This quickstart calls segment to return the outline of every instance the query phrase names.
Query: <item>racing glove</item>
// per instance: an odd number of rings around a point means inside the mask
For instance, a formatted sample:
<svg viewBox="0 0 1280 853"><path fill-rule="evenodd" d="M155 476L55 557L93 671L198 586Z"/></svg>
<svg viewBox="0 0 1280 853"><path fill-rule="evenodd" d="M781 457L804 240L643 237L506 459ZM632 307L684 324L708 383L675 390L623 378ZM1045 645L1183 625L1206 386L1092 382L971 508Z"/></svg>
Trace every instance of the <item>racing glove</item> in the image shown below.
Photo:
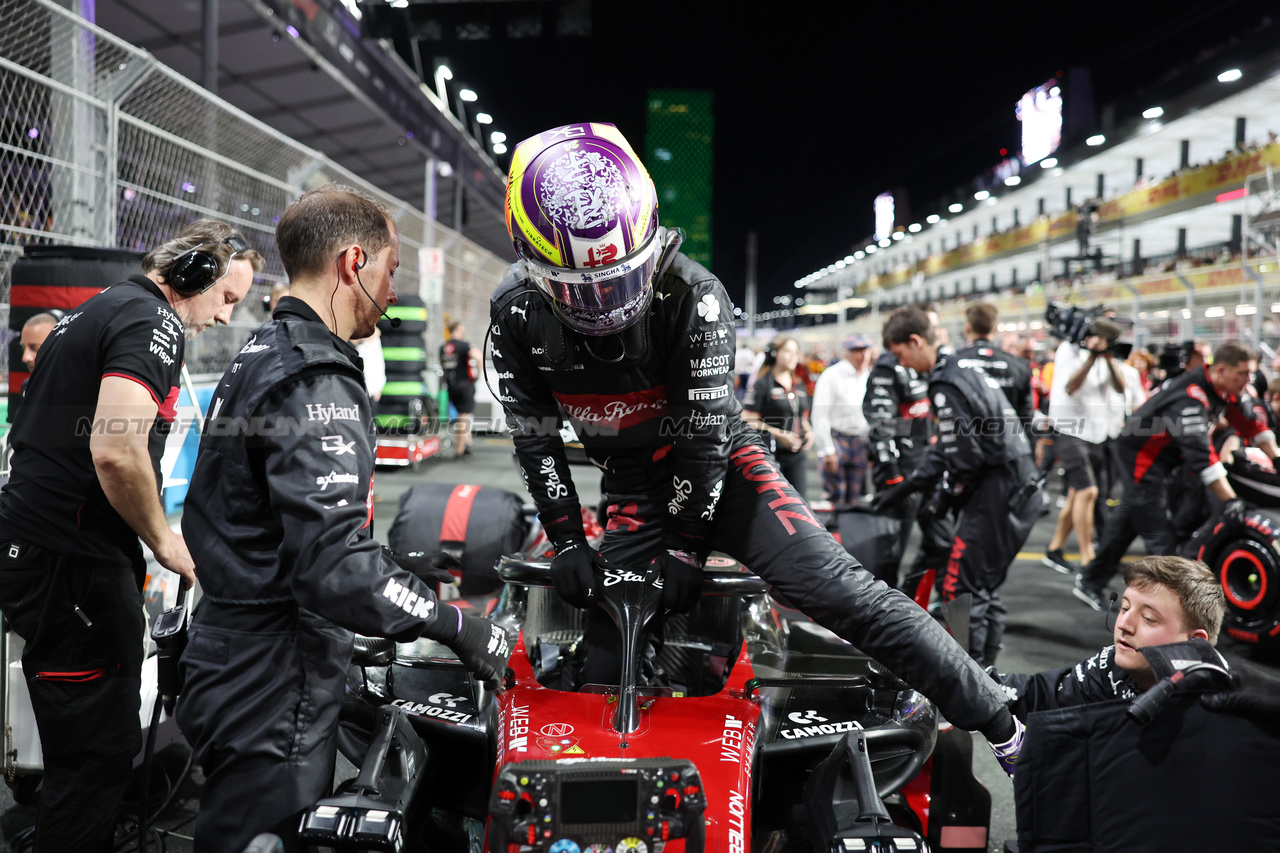
<svg viewBox="0 0 1280 853"><path fill-rule="evenodd" d="M1229 527L1236 528L1243 526L1246 510L1245 504L1243 500L1239 498L1235 498L1224 502L1220 515L1221 520Z"/></svg>
<svg viewBox="0 0 1280 853"><path fill-rule="evenodd" d="M583 538L556 546L556 553L551 562L550 570L554 588L563 600L576 608L586 608L594 604L596 596L596 579L594 569L597 553Z"/></svg>
<svg viewBox="0 0 1280 853"><path fill-rule="evenodd" d="M663 584L662 606L668 612L685 612L691 609L698 601L701 595L702 583L702 560L696 555L690 552L669 548L654 560L661 573Z"/></svg>
<svg viewBox="0 0 1280 853"><path fill-rule="evenodd" d="M1233 680L1237 686L1232 690L1203 694L1200 699L1203 706L1212 711L1243 716L1263 722L1275 730L1280 730L1280 681L1246 665L1240 664L1233 668Z"/></svg>
<svg viewBox="0 0 1280 853"><path fill-rule="evenodd" d="M409 572L428 584L439 583L452 586L456 581L451 572L461 570L461 564L453 555L443 552L427 557L424 552L411 552L407 554L397 554L384 546L382 550L385 556L401 568Z"/></svg>
<svg viewBox="0 0 1280 853"><path fill-rule="evenodd" d="M506 629L486 618L464 614L457 606L450 605L442 609L437 621L441 629L429 639L434 639L451 649L465 666L492 691L501 685L513 644L512 637ZM453 633L451 638L439 635L449 631L451 626ZM456 622L449 618L456 614Z"/></svg>
<svg viewBox="0 0 1280 853"><path fill-rule="evenodd" d="M1020 720L1013 716L1014 732L1010 739L1001 743L990 743L994 755L1001 768L1010 776L1014 775L1015 765L1019 756L1024 743L1026 729Z"/></svg>
<svg viewBox="0 0 1280 853"><path fill-rule="evenodd" d="M889 486L877 493L871 504L871 511L878 513L882 513L896 506L920 488L919 484L910 478L906 478L895 485Z"/></svg>

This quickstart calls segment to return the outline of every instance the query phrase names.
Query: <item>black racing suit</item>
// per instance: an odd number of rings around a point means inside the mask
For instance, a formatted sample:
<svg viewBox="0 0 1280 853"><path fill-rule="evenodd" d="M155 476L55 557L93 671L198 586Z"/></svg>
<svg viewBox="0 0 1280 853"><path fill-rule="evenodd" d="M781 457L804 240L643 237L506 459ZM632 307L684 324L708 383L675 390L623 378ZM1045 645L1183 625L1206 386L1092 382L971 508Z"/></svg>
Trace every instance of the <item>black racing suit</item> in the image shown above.
<svg viewBox="0 0 1280 853"><path fill-rule="evenodd" d="M505 406L523 476L553 543L562 544L582 535L579 505L559 432L561 407L570 419L591 460L604 471L603 486L609 509L602 553L621 566L646 566L666 547L705 554L718 548L739 559L812 618L879 660L937 702L949 720L968 730L1007 731L1007 710L998 689L924 610L870 575L839 546L777 469L775 462L743 420L733 389L735 338L731 304L721 283L698 264L679 254L668 272L658 280L648 314L627 332L626 352L616 349L619 338L587 340L564 329L531 281L515 265L491 300L492 357L498 373L495 394Z"/></svg>
<svg viewBox="0 0 1280 853"><path fill-rule="evenodd" d="M984 371L995 380L1014 409L1030 439L1033 408L1032 371L1028 360L998 348L990 339L978 338L955 353L961 367L975 367Z"/></svg>
<svg viewBox="0 0 1280 853"><path fill-rule="evenodd" d="M1020 422L996 381L978 369L961 366L958 355L940 356L929 378L930 405L937 421L937 441L908 481L927 491L946 475L952 502L961 512L942 587L943 601L950 601L965 593L971 594L969 648L974 659L993 665L1003 633L1006 610L998 594L1009 566L1026 539L1041 507L1027 440Z"/></svg>
<svg viewBox="0 0 1280 853"><path fill-rule="evenodd" d="M999 674L993 667L988 670L1001 685L1008 697L1010 710L1025 722L1028 715L1036 711L1070 707L1115 699L1131 699L1141 691L1128 671L1118 668L1115 663L1115 648L1112 644L1093 656L1073 666L1050 669L1036 674Z"/></svg>
<svg viewBox="0 0 1280 853"><path fill-rule="evenodd" d="M928 398L928 381L914 370L900 365L892 353L883 353L877 360L870 373L862 410L870 428L872 484L877 492L899 483L923 463L931 439L931 421ZM954 536L954 518L933 501L931 495L913 493L911 497L889 511L903 520L902 535L904 546L910 531L910 519L917 519L921 532L921 543L915 562L902 580L902 588L910 595L916 595L920 584L926 589L942 576Z"/></svg>
<svg viewBox="0 0 1280 853"><path fill-rule="evenodd" d="M1119 562L1136 536L1141 535L1150 555L1171 555L1177 548L1170 514L1168 493L1175 469L1184 460L1206 486L1225 476L1225 470L1210 441L1209 426L1224 415L1240 437L1258 444L1273 437L1263 405L1246 393L1227 399L1216 392L1205 368L1187 372L1167 382L1127 419L1124 431L1115 444L1127 478L1121 504L1108 521L1103 540L1095 558L1082 572L1081 584L1099 593L1119 568Z"/></svg>
<svg viewBox="0 0 1280 853"><path fill-rule="evenodd" d="M387 559L371 534L374 457L370 405L356 348L332 335L316 313L298 298L283 297L270 320L245 345L216 388L185 507L182 529L198 570L203 592L181 663L185 684L175 715L207 774L195 829L196 851L240 851L259 832L295 833L294 816L330 789L336 753L336 729L355 632L405 641L432 634L457 611L438 607L432 589Z"/></svg>
<svg viewBox="0 0 1280 853"><path fill-rule="evenodd" d="M159 407L153 419L141 425L128 415L103 423L103 429L135 430L145 426L158 495L164 441L174 420L185 338L183 326L159 287L139 274L85 301L59 322L45 342L10 434L13 455L11 476L0 497L0 602L9 627L26 641L21 661L39 731L44 768L37 825L37 851L111 851L119 806L141 743L139 716L144 617L142 592L146 566L139 538L111 505L98 479L90 444L101 383L108 376L128 379L143 387Z"/></svg>

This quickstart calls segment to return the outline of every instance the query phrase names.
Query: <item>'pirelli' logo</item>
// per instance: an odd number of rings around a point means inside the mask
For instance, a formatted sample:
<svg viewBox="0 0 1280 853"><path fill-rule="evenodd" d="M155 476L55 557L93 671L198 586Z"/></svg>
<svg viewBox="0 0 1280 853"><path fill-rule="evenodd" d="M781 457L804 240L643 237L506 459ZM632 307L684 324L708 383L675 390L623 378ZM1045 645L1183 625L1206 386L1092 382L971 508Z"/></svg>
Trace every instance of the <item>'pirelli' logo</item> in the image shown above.
<svg viewBox="0 0 1280 853"><path fill-rule="evenodd" d="M728 384L709 388L696 388L690 389L688 397L690 401L705 401L718 399L728 396L729 392Z"/></svg>

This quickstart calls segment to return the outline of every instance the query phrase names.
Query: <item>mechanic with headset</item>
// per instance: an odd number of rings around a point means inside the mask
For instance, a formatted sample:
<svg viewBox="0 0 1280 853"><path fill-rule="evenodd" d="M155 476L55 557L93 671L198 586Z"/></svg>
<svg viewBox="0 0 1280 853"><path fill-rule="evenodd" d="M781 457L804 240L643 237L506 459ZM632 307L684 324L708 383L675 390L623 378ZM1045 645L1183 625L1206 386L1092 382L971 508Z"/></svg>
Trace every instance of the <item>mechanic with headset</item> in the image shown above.
<svg viewBox="0 0 1280 853"><path fill-rule="evenodd" d="M185 339L216 322L228 324L234 305L245 297L263 260L224 222L201 219L142 258L143 274L113 285L67 313L41 347L23 405L12 427L12 474L0 497L0 605L10 627L25 640L23 667L40 735L44 766L37 821L37 851L111 851L119 807L141 739L139 717L144 621L142 591L146 567L139 536L165 568L193 582L196 568L183 538L170 530L159 496L160 466L165 440L175 419Z"/></svg>
<svg viewBox="0 0 1280 853"><path fill-rule="evenodd" d="M1241 438L1246 439L1274 459L1279 451L1262 405L1247 393L1252 352L1233 340L1217 348L1211 365L1202 365L1164 383L1159 390L1130 416L1116 446L1128 479L1120 506L1108 521L1101 545L1095 557L1077 577L1072 594L1092 609L1102 611L1104 587L1119 568L1119 562L1136 536L1141 535L1149 554L1167 555L1175 549L1175 535L1170 520L1168 491L1175 468L1184 460L1221 504L1219 518L1232 524L1243 523L1245 508L1228 481L1224 467L1210 442L1209 427L1223 415Z"/></svg>
<svg viewBox="0 0 1280 853"><path fill-rule="evenodd" d="M295 841L299 813L328 791L333 779L338 719L356 632L408 642L423 636L447 645L483 680L496 686L511 644L503 628L440 603L426 580L444 581L448 574L441 559L391 556L371 537L374 458L371 411L352 337L367 337L395 295L393 278L399 259L399 239L388 208L361 192L331 184L303 195L282 213L275 236L292 290L239 353L216 389L186 503L182 527L201 571L202 595L181 662L185 685L175 716L207 775L195 827L195 851L241 851L256 834L269 831Z"/></svg>
<svg viewBox="0 0 1280 853"><path fill-rule="evenodd" d="M1006 611L999 594L1009 566L1029 534L1042 506L1030 447L1020 421L996 380L976 368L962 366L959 354L939 356L933 326L924 311L912 306L896 310L884 324L884 343L903 366L928 374L932 410L937 422L937 437L920 466L903 481L879 495L874 505L878 509L891 506L915 491L930 491L946 478L947 502L961 510L942 586L942 600L949 602L966 593L971 594L969 648L972 657L986 665L993 664L1000 648Z"/></svg>
<svg viewBox="0 0 1280 853"><path fill-rule="evenodd" d="M874 657L936 701L953 724L985 733L1006 760L1020 748L1021 737L997 687L928 614L864 570L830 535L784 478L756 432L744 422L733 388L735 338L732 306L721 282L678 250L682 235L658 225L655 187L628 143L611 123L583 123L554 128L523 141L513 151L507 194L507 220L519 258L491 299L491 354L499 376L495 395L505 406L522 472L556 552L550 571L558 593L573 606L588 608L600 592L596 567L608 564L630 569L656 564L663 576L663 605L669 612L686 612L699 600L704 562L716 547L737 558L815 620ZM602 470L608 518L600 554L589 547L559 430L561 407L572 421L592 461ZM618 634L599 608L588 613L580 682L616 680Z"/></svg>
<svg viewBox="0 0 1280 853"><path fill-rule="evenodd" d="M906 477L922 464L928 451L932 433L927 377L899 363L891 351L880 354L870 374L863 409L870 427L872 481L877 496L905 481ZM912 519L916 519L921 531L921 543L915 562L903 579L903 590L913 596L942 578L954 537L954 518L937 503L916 492L888 510L903 521L902 540L905 547Z"/></svg>

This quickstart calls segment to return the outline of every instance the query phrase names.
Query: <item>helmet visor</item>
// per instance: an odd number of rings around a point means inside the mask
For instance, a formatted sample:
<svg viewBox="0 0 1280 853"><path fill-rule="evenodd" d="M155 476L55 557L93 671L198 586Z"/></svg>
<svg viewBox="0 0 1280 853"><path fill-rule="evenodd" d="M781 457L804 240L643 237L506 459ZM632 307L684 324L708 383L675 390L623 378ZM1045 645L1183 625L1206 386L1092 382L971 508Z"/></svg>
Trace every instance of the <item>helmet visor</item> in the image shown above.
<svg viewBox="0 0 1280 853"><path fill-rule="evenodd" d="M526 269L536 284L548 296L559 318L572 329L586 335L601 336L617 333L634 324L648 308L652 295L652 281L659 258L661 241L651 238L641 249L621 262L592 269L569 270L550 267L525 257Z"/></svg>

